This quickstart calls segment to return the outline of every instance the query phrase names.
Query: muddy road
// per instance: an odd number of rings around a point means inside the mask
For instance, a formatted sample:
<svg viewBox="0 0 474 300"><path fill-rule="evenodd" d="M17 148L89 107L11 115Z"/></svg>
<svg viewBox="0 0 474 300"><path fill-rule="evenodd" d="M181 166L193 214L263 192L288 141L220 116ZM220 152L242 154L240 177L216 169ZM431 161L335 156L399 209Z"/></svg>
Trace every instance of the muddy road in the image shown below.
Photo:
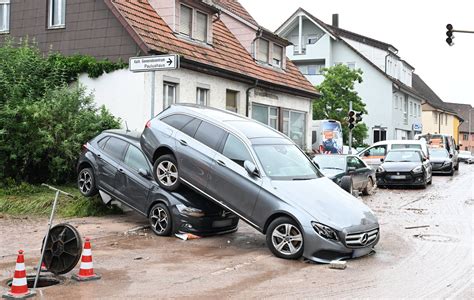
<svg viewBox="0 0 474 300"><path fill-rule="evenodd" d="M147 229L136 229L147 223L142 218L132 215L66 220L76 226L83 236L91 236L95 270L103 276L100 281L77 283L68 279L77 269L61 278L62 284L38 290L38 299L62 299L99 298L111 299L150 298L328 298L473 298L473 243L474 165L461 164L460 170L454 177L444 176L434 176L433 185L425 189L384 189L361 199L377 214L381 227L381 239L373 256L348 261L346 270L332 270L326 265L284 260L274 257L265 245L265 237L242 222L237 233L194 240L183 241L173 237L165 238L156 237ZM0 291L6 291L6 280L12 277L17 249L25 250L28 275L33 273L32 267L38 261L41 240L47 220L15 218L4 216L0 218Z"/></svg>

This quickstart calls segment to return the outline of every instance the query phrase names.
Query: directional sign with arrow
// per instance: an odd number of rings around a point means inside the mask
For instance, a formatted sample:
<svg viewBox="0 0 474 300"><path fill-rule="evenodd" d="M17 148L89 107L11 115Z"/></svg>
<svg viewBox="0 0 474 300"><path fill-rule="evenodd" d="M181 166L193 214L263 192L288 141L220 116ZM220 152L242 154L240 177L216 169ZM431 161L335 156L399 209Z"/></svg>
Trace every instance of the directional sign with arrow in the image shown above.
<svg viewBox="0 0 474 300"><path fill-rule="evenodd" d="M170 55L161 55L151 56L133 57L129 59L129 65L130 71L135 72L144 72L166 70L171 70L179 68L180 62L179 55L172 54Z"/></svg>

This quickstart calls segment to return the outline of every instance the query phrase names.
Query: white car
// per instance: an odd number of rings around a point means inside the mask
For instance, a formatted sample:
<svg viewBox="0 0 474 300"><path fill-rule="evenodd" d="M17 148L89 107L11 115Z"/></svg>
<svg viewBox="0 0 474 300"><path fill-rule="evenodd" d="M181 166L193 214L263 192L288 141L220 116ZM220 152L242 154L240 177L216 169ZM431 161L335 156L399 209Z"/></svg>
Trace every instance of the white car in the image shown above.
<svg viewBox="0 0 474 300"><path fill-rule="evenodd" d="M386 140L377 142L372 145L361 151L356 154L370 166L376 169L381 163L380 159L384 158L388 151L398 149L414 149L421 150L425 158L429 159L429 151L425 140Z"/></svg>
<svg viewBox="0 0 474 300"><path fill-rule="evenodd" d="M470 164L474 162L474 158L471 152L469 151L459 151L458 160L461 162L467 162L465 163Z"/></svg>

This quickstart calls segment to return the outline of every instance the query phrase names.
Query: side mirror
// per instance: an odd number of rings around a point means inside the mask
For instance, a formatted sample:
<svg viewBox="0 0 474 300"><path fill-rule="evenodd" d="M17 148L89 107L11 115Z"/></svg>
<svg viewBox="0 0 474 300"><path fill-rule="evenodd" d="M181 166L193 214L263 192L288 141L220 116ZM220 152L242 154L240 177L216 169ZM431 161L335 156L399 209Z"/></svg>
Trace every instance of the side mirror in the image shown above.
<svg viewBox="0 0 474 300"><path fill-rule="evenodd" d="M150 179L151 177L151 175L149 171L141 168L138 170L138 174L147 179Z"/></svg>
<svg viewBox="0 0 474 300"><path fill-rule="evenodd" d="M356 168L354 167L348 167L347 169L347 173L350 174L355 172L356 170Z"/></svg>
<svg viewBox="0 0 474 300"><path fill-rule="evenodd" d="M370 153L369 152L365 152L364 155L365 156L367 156L365 157L369 156Z"/></svg>
<svg viewBox="0 0 474 300"><path fill-rule="evenodd" d="M257 168L254 163L251 162L247 160L244 162L244 166L245 170L250 174L248 175L259 177L260 175Z"/></svg>
<svg viewBox="0 0 474 300"><path fill-rule="evenodd" d="M380 158L380 161L383 162L384 162L384 158Z"/></svg>
<svg viewBox="0 0 474 300"><path fill-rule="evenodd" d="M426 157L422 157L424 158L422 159L424 162L428 160Z"/></svg>
<svg viewBox="0 0 474 300"><path fill-rule="evenodd" d="M453 154L449 154L449 157L452 158L453 158Z"/></svg>

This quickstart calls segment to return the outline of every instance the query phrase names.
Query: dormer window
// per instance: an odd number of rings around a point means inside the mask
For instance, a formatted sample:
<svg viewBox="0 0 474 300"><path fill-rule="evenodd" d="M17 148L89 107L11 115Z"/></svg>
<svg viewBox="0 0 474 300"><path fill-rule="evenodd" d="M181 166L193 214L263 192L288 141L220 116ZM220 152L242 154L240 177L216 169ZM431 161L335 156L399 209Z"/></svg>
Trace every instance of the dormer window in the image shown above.
<svg viewBox="0 0 474 300"><path fill-rule="evenodd" d="M259 39L258 42L258 49L257 60L261 62L268 63L269 63L269 41L263 39Z"/></svg>
<svg viewBox="0 0 474 300"><path fill-rule="evenodd" d="M258 62L279 68L283 68L284 64L284 47L272 41L267 40L260 37L256 42L255 47L256 47L255 58Z"/></svg>
<svg viewBox="0 0 474 300"><path fill-rule="evenodd" d="M279 67L282 67L283 55L283 47L275 44L273 46L273 54L272 65Z"/></svg>
<svg viewBox="0 0 474 300"><path fill-rule="evenodd" d="M209 24L209 19L208 14L197 10L187 5L181 4L180 7L180 22L179 33L193 39L204 42L208 42Z"/></svg>

